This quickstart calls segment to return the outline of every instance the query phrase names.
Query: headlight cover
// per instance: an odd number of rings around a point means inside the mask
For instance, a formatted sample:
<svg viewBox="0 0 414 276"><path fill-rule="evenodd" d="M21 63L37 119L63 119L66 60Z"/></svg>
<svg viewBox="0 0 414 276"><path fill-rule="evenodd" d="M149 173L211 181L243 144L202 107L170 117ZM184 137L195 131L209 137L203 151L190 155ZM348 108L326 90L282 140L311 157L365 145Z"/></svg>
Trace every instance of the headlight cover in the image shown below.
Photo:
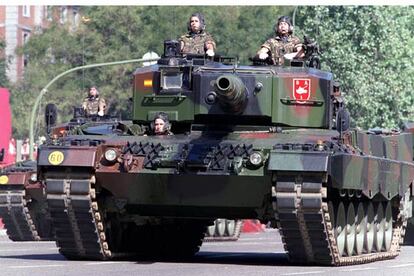
<svg viewBox="0 0 414 276"><path fill-rule="evenodd" d="M30 181L33 182L37 182L37 173L32 173L30 176Z"/></svg>
<svg viewBox="0 0 414 276"><path fill-rule="evenodd" d="M261 166L263 163L264 158L262 154L263 153L258 152L254 152L249 156L249 160L250 164L256 167Z"/></svg>
<svg viewBox="0 0 414 276"><path fill-rule="evenodd" d="M116 160L117 156L117 154L116 150L112 149L107 149L105 152L104 156L105 158L108 162L112 162Z"/></svg>

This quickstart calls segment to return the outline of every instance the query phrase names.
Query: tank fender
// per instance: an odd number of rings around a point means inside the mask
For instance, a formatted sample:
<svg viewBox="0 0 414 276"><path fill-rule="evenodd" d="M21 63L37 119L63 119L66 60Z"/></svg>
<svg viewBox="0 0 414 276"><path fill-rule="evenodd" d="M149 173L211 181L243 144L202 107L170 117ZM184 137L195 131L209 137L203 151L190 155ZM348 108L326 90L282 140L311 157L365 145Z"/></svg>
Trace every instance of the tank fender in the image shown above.
<svg viewBox="0 0 414 276"><path fill-rule="evenodd" d="M309 152L271 151L268 164L268 170L273 171L294 171L317 172L327 172L328 168L328 153L322 152Z"/></svg>
<svg viewBox="0 0 414 276"><path fill-rule="evenodd" d="M414 164L410 162L405 162L372 156L366 156L342 153L332 155L329 164L329 174L332 180L332 187L340 189L350 189L361 190L367 197L371 198L380 192L385 198L391 198L398 194L403 196L408 189L414 178Z"/></svg>

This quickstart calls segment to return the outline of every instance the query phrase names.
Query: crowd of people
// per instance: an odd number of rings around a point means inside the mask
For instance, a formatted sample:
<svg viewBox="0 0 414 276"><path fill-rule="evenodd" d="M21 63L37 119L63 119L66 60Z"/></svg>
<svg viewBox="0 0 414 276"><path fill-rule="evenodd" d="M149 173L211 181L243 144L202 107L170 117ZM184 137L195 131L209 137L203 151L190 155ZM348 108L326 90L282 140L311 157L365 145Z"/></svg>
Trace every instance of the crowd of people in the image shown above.
<svg viewBox="0 0 414 276"><path fill-rule="evenodd" d="M10 138L9 144L6 163L11 163L28 160L30 159L30 143L29 138L25 138L25 139L19 141L14 138ZM38 141L34 143L33 148L34 158L36 158L37 153L37 149L40 144L44 142L45 138L43 137L39 137Z"/></svg>

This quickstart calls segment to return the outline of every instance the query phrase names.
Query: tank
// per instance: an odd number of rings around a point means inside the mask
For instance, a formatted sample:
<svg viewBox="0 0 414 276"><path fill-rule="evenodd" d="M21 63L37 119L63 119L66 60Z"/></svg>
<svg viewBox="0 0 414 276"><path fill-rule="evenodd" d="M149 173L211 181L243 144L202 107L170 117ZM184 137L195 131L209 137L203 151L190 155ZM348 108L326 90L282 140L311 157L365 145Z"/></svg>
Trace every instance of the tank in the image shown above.
<svg viewBox="0 0 414 276"><path fill-rule="evenodd" d="M59 252L69 259L107 260L130 255L153 259L187 258L199 251L207 227L220 217L230 220L255 219L278 228L290 261L295 263L333 265L351 265L393 258L398 255L408 220L412 214L412 182L414 174L412 133L351 129L349 114L343 104L338 105L333 96L333 74L309 66L310 62L293 60L282 67L261 64L239 65L234 59L217 57L213 60L192 56L180 56L173 43L166 42L164 56L155 65L139 68L134 72L132 121L88 124L77 121L63 127L38 151L37 178L46 184L47 202ZM146 135L154 116L161 111L168 114L174 135Z"/></svg>
<svg viewBox="0 0 414 276"><path fill-rule="evenodd" d="M9 144L11 136L11 113L8 89L0 87L0 102L2 107L0 111L0 122L1 127L0 134L0 215L7 231L9 238L14 241L21 241L48 240L51 236L51 229L47 214L45 190L43 184L37 181L36 174L36 163L31 161L26 161L15 164L15 154L10 154Z"/></svg>
<svg viewBox="0 0 414 276"><path fill-rule="evenodd" d="M47 209L45 189L45 185L37 180L36 162L32 161L23 161L3 168L0 174L0 215L7 231L8 237L13 241L28 241L51 240L53 236L51 226L50 217Z"/></svg>

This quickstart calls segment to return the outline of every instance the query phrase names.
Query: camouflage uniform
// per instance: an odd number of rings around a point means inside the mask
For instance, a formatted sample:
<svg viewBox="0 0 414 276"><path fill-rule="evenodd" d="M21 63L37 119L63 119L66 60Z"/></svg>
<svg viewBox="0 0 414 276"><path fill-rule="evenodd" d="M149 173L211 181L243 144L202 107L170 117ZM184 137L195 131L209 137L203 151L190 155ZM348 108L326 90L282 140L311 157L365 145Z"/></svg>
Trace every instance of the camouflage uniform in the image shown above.
<svg viewBox="0 0 414 276"><path fill-rule="evenodd" d="M281 65L285 62L283 57L284 55L289 53L296 52L296 48L298 44L302 44L299 38L295 36L291 35L285 38L283 38L278 35L276 35L276 36L267 40L261 47L267 48L271 53L271 57L275 64L277 65Z"/></svg>
<svg viewBox="0 0 414 276"><path fill-rule="evenodd" d="M87 115L97 115L98 113L98 111L103 110L101 111L105 112L106 103L104 99L99 97L88 97L84 99L82 106L84 110L85 110Z"/></svg>
<svg viewBox="0 0 414 276"><path fill-rule="evenodd" d="M196 34L192 33L188 33L184 35L182 35L179 39L180 42L183 42L184 46L182 50L183 55L184 54L205 54L206 50L206 45L207 43L211 43L215 50L216 46L216 45L212 37L209 33L203 31L203 32L198 33Z"/></svg>

